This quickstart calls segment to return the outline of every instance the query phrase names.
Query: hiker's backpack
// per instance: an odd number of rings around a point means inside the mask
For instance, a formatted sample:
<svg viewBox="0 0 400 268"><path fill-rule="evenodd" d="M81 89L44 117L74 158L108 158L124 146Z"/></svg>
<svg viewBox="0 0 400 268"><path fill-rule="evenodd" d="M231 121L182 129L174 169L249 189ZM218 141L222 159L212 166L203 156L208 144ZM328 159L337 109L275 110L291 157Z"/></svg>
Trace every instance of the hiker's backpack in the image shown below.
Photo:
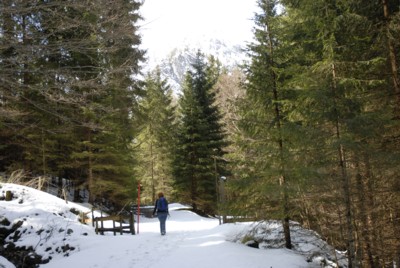
<svg viewBox="0 0 400 268"><path fill-rule="evenodd" d="M160 197L158 200L157 205L157 210L160 211L164 211L166 212L168 208L166 199L164 197Z"/></svg>

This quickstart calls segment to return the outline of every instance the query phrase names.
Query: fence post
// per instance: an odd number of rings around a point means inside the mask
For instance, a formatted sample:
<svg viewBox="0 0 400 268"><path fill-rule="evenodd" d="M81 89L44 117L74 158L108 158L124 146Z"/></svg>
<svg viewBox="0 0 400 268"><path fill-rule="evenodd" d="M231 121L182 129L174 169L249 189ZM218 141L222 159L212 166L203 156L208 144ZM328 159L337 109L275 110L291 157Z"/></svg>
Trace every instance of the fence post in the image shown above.
<svg viewBox="0 0 400 268"><path fill-rule="evenodd" d="M120 235L123 235L123 228L122 223L123 219L121 215L119 216L120 226Z"/></svg>
<svg viewBox="0 0 400 268"><path fill-rule="evenodd" d="M7 192L6 190L5 201L11 201L12 199L12 192L8 190Z"/></svg>
<svg viewBox="0 0 400 268"><path fill-rule="evenodd" d="M93 223L94 225L94 220L96 222L95 225L95 231L97 235L98 233L98 220L96 219L94 219Z"/></svg>
<svg viewBox="0 0 400 268"><path fill-rule="evenodd" d="M92 226L94 227L95 226L94 219L95 219L94 216L94 207L92 207Z"/></svg>
<svg viewBox="0 0 400 268"><path fill-rule="evenodd" d="M130 230L132 235L135 235L134 220L134 214L131 210L130 212L129 216L130 214L129 220Z"/></svg>

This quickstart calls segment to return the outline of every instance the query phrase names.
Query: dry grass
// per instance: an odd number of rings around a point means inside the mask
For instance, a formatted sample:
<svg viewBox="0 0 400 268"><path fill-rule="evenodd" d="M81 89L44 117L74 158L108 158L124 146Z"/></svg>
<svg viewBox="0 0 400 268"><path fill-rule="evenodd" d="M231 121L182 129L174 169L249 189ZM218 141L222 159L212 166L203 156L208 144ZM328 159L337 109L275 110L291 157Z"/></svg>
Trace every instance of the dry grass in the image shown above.
<svg viewBox="0 0 400 268"><path fill-rule="evenodd" d="M7 183L10 183L22 185L41 190L47 185L50 183L50 178L45 176L41 176L32 178L32 177L28 175L25 171L20 169L21 170L16 170L11 173L11 174L6 180Z"/></svg>

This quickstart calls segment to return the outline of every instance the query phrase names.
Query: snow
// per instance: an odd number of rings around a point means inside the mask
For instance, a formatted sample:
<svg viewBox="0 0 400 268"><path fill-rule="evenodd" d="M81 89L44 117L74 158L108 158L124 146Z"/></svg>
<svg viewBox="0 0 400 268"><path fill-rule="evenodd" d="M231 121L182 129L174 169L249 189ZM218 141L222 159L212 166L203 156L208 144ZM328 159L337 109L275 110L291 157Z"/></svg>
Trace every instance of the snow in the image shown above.
<svg viewBox="0 0 400 268"><path fill-rule="evenodd" d="M167 220L167 235L161 236L159 232L159 223L157 218L140 217L139 234L135 235L127 234L122 235L109 233L97 236L91 224L83 224L79 222L79 216L70 211L91 212L88 206L65 201L44 192L23 186L5 183L0 185L0 197L4 197L6 191L12 191L14 196L13 200L9 201L0 198L0 228L8 228L22 220L22 225L18 228L20 236L11 233L6 239L7 243L13 242L17 247L31 247L44 258L51 258L50 263L39 265L44 268L97 267L118 267L122 268L137 267L190 267L194 268L203 267L216 267L244 268L268 267L278 268L323 267L320 263L312 262L307 262L307 257L315 253L316 247L320 249L328 246L314 233L295 224L302 235L293 238L296 250L288 250L279 246L275 249L269 242L271 237L282 236L279 225L277 221L258 223L245 222L219 225L218 219L200 217L180 204L170 204L170 216ZM265 241L259 244L261 249L249 247L240 242L246 236L250 235L259 241ZM16 267L0 255L0 267L9 268ZM320 262L328 261L319 255L314 259ZM10 222L9 226L3 226L5 217ZM332 263L328 262L327 267L337 267ZM318 241L319 245L311 242Z"/></svg>

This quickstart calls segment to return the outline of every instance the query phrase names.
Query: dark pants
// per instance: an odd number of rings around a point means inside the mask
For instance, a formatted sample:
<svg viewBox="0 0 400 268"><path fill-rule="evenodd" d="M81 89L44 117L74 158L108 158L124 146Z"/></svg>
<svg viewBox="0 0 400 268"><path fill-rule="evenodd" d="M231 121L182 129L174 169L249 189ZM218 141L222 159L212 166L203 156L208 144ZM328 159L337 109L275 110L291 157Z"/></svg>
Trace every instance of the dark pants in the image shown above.
<svg viewBox="0 0 400 268"><path fill-rule="evenodd" d="M160 230L161 234L165 234L166 232L166 221L168 214L167 212L159 212L158 211L157 216L160 222Z"/></svg>

